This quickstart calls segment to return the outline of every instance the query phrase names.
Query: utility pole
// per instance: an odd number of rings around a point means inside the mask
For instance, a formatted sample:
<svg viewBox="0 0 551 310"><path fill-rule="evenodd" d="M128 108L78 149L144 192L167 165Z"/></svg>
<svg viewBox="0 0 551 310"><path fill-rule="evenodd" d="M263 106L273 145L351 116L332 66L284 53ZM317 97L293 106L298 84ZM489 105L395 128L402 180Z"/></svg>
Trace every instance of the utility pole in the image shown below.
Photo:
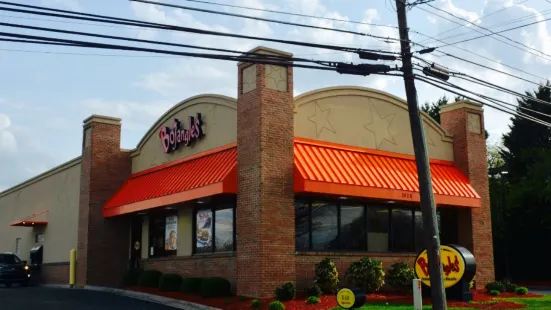
<svg viewBox="0 0 551 310"><path fill-rule="evenodd" d="M417 101L417 94L415 86L412 62L412 56L408 31L406 9L406 0L396 0L399 31L401 47L402 65L411 129L419 183L425 242L428 258L433 309L438 310L445 310L447 309L440 252L440 243L435 205L430 172L428 157L422 123Z"/></svg>

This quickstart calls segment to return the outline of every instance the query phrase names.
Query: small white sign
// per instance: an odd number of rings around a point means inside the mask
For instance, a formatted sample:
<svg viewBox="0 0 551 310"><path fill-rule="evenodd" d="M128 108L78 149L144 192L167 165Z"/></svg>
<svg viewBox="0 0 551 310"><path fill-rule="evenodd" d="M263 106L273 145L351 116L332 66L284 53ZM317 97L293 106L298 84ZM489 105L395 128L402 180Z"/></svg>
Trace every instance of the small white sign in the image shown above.
<svg viewBox="0 0 551 310"><path fill-rule="evenodd" d="M150 247L150 256L153 256L154 254L154 247Z"/></svg>
<svg viewBox="0 0 551 310"><path fill-rule="evenodd" d="M422 284L421 280L417 279L413 279L413 295L414 309L417 310L422 310L423 306L422 305Z"/></svg>

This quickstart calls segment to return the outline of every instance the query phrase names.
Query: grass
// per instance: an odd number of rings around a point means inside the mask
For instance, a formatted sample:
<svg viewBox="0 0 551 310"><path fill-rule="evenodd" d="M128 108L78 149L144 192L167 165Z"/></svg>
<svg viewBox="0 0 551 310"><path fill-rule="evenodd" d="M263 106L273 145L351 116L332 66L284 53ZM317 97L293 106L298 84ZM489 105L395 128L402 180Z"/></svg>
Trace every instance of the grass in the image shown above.
<svg viewBox="0 0 551 310"><path fill-rule="evenodd" d="M509 301L521 304L524 304L528 306L527 309L551 309L551 295L545 295L544 297L540 298L512 298L502 299Z"/></svg>
<svg viewBox="0 0 551 310"><path fill-rule="evenodd" d="M357 310L405 310L411 310L412 309L412 305L394 305L392 304L386 305L386 303L376 304L378 303L372 303L364 305L360 308L356 309ZM447 309L454 310L476 310L478 309L464 308L449 308ZM424 305L423 310L432 310L432 306L425 306ZM344 310L343 308L339 307L332 309L335 310Z"/></svg>

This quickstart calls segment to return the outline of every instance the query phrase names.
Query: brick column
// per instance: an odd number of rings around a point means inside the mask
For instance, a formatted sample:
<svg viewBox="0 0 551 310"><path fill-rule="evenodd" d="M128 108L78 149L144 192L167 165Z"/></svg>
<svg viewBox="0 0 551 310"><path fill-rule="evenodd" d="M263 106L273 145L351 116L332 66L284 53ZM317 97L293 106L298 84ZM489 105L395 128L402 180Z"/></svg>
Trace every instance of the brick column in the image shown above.
<svg viewBox="0 0 551 310"><path fill-rule="evenodd" d="M76 276L77 286L93 285L108 286L119 286L128 263L129 255L129 243L130 225L127 217L119 217L104 219L102 215L102 208L105 203L131 174L131 164L129 153L120 149L121 126L120 119L95 115L84 120L80 191L78 241L77 250L77 271Z"/></svg>
<svg viewBox="0 0 551 310"><path fill-rule="evenodd" d="M458 229L459 243L472 251L477 263L476 283L478 288L484 287L487 282L493 281L495 276L494 267L491 215L488 177L486 144L482 106L468 101L461 101L443 106L440 111L442 127L453 135L454 161L456 165L469 179L472 186L482 198L482 207L475 209L458 209Z"/></svg>
<svg viewBox="0 0 551 310"><path fill-rule="evenodd" d="M238 178L238 191L236 215L237 253L237 294L259 298L273 297L276 287L287 281L296 282L295 249L294 201L293 184L293 140L294 136L293 109L293 75L291 67L240 63L238 67L237 138ZM291 57L291 54L261 47L257 47L254 52Z"/></svg>

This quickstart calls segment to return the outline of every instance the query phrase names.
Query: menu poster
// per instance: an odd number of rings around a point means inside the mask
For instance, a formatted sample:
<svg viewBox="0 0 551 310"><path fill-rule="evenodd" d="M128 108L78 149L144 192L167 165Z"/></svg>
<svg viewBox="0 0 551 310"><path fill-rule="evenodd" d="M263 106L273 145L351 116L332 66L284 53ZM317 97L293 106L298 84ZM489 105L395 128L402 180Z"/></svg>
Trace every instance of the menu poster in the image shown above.
<svg viewBox="0 0 551 310"><path fill-rule="evenodd" d="M169 251L176 250L177 250L177 225L178 217L175 215L171 216L167 216L166 218L165 227L165 250Z"/></svg>
<svg viewBox="0 0 551 310"><path fill-rule="evenodd" d="M196 238L197 242L196 247L198 249L207 248L212 246L212 210L198 210L196 218Z"/></svg>

